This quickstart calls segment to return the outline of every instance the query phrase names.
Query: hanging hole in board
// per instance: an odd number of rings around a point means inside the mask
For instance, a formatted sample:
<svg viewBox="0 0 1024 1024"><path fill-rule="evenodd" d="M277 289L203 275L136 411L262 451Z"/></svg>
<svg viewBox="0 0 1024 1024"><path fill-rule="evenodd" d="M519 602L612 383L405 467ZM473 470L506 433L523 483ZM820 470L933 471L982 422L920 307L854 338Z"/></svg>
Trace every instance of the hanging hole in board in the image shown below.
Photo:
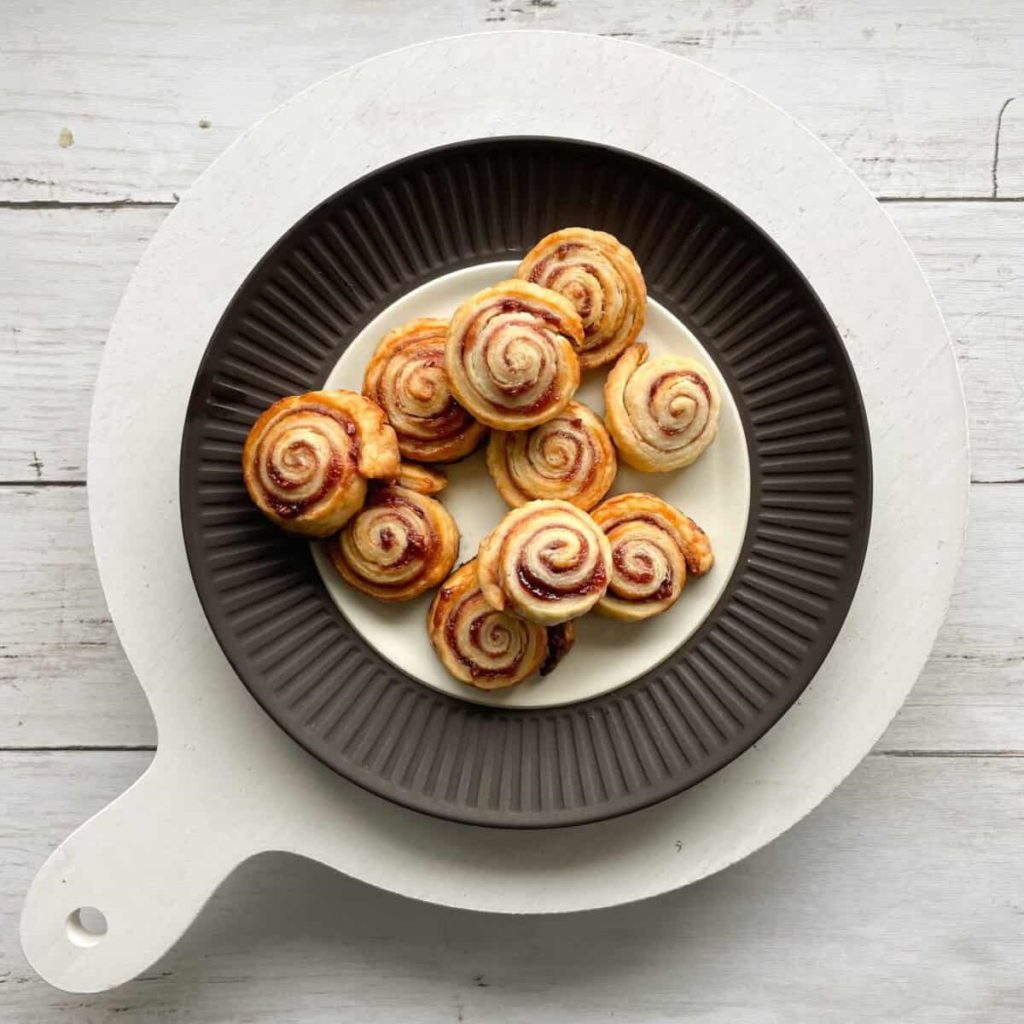
<svg viewBox="0 0 1024 1024"><path fill-rule="evenodd" d="M69 914L66 923L66 929L69 940L74 944L80 947L88 947L96 945L106 935L108 928L107 920L103 913L95 907L85 906L76 909Z"/></svg>

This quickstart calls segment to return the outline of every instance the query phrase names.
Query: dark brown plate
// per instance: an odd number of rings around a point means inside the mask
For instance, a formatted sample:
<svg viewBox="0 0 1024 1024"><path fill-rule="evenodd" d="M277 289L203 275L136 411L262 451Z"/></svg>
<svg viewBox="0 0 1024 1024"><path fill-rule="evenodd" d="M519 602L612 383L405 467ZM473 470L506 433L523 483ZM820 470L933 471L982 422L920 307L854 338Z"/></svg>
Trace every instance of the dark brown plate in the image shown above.
<svg viewBox="0 0 1024 1024"><path fill-rule="evenodd" d="M409 807L462 822L503 827L548 827L583 823L626 813L678 793L725 765L767 732L810 682L840 630L857 585L867 541L871 502L870 446L858 387L838 333L803 277L759 229L719 197L672 170L627 153L566 140L517 138L468 142L408 158L346 187L296 224L256 267L223 315L200 367L185 420L180 478L183 531L191 569L213 631L245 685L279 725L312 754L358 785ZM508 710L482 707L436 692L400 672L351 628L323 587L307 543L276 530L249 504L239 461L246 432L259 413L280 396L318 388L361 327L411 288L463 266L517 257L550 230L575 223L611 231L635 251L652 295L690 328L716 361L736 400L747 437L751 476L750 515L740 560L720 600L697 632L659 665L611 694L558 709Z"/></svg>

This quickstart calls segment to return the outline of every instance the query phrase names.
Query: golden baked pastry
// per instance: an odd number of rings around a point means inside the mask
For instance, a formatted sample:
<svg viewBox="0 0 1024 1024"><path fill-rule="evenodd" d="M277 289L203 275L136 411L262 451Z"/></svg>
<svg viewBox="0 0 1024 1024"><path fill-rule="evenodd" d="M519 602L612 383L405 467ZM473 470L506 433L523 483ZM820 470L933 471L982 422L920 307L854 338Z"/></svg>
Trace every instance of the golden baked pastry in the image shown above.
<svg viewBox="0 0 1024 1024"><path fill-rule="evenodd" d="M412 490L424 495L432 495L440 493L448 485L448 478L442 471L429 467L403 461L400 466L398 476L395 482L398 486Z"/></svg>
<svg viewBox="0 0 1024 1024"><path fill-rule="evenodd" d="M351 391L336 390L307 393L278 400L258 418L247 436L242 459L244 482L253 501L267 517L285 530L314 537L327 536L341 528L364 503L368 479L393 479L399 471L399 451L396 436L378 405Z"/></svg>
<svg viewBox="0 0 1024 1024"><path fill-rule="evenodd" d="M604 497L616 476L617 460L613 443L603 422L589 407L572 400L561 414L528 431L510 432L492 431L486 454L487 465L501 495L510 506L518 507L533 499L562 499L586 510L592 508Z"/></svg>
<svg viewBox="0 0 1024 1024"><path fill-rule="evenodd" d="M583 325L571 302L555 292L514 279L480 291L458 307L451 320L445 350L445 365L456 400L481 422L500 430L524 430L554 417L564 409L580 384L580 369L577 350L583 340Z"/></svg>
<svg viewBox="0 0 1024 1024"><path fill-rule="evenodd" d="M583 370L611 363L640 333L646 318L647 294L641 270L632 252L609 233L577 227L571 227L548 234L524 258L516 272L517 277L559 292L573 303L583 322L584 336L580 360Z"/></svg>
<svg viewBox="0 0 1024 1024"><path fill-rule="evenodd" d="M491 690L513 686L538 671L543 675L548 674L573 645L576 627L571 622L549 628L517 618L496 609L486 602L479 586L476 561L472 560L463 565L446 580L432 601L428 615L428 634L435 651L446 668L456 679L480 689Z"/></svg>
<svg viewBox="0 0 1024 1024"><path fill-rule="evenodd" d="M636 343L625 351L609 374L605 384L606 422L622 459L635 469L651 472L669 472L689 465L700 456L716 437L720 403L717 388L706 366L694 359L666 355L649 360L647 345Z"/></svg>
<svg viewBox="0 0 1024 1024"><path fill-rule="evenodd" d="M364 506L328 544L328 553L339 574L354 588L383 601L403 601L413 599L439 583L450 573L458 554L460 535L454 519L439 501L429 495L445 487L446 479L438 472L404 465L396 483L373 486Z"/></svg>
<svg viewBox="0 0 1024 1024"><path fill-rule="evenodd" d="M545 625L552 625L579 617L591 609L605 593L611 576L611 548L605 535L588 513L565 501L539 500L510 511L480 545L477 562L480 585L486 600L496 608Z"/></svg>
<svg viewBox="0 0 1024 1024"><path fill-rule="evenodd" d="M645 619L661 613L674 604L682 592L688 573L699 577L711 569L714 559L709 539L702 529L688 517L658 497L645 493L626 493L610 498L595 509L591 515L607 536L611 547L613 568L607 592L596 605L599 612L613 618L629 621Z"/></svg>
<svg viewBox="0 0 1024 1024"><path fill-rule="evenodd" d="M451 462L468 455L479 445L486 433L486 428L472 417L453 397L444 363L444 349L449 323L442 319L422 318L403 325L391 331L383 338L367 367L364 378L363 393L382 407L397 435L399 447L404 458L430 462Z"/></svg>

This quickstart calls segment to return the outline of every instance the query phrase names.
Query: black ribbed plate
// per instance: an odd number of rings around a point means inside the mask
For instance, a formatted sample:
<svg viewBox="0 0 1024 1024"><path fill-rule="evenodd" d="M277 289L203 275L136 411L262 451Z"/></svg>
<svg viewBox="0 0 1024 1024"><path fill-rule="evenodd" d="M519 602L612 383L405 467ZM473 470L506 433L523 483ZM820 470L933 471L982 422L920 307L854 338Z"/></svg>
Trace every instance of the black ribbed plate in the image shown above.
<svg viewBox="0 0 1024 1024"><path fill-rule="evenodd" d="M223 649L249 690L284 730L332 769L374 792L410 807L464 822L511 827L545 827L589 822L635 810L687 788L733 759L769 729L810 682L838 633L857 586L870 524L870 448L859 390L838 334L805 280L760 230L718 197L675 172L627 153L553 138L474 141L411 157L348 186L300 221L261 261L229 305L207 349L188 407L181 457L181 505L186 548L200 598ZM509 710L482 707L436 692L397 670L354 631L327 595L306 542L277 531L249 504L239 460L247 430L261 411L281 396L318 388L361 328L408 290L459 267L517 257L550 230L575 224L612 231L636 252L652 296L689 327L716 361L733 394L746 432L751 473L751 508L740 560L720 600L698 631L661 664L609 695L557 709Z"/></svg>

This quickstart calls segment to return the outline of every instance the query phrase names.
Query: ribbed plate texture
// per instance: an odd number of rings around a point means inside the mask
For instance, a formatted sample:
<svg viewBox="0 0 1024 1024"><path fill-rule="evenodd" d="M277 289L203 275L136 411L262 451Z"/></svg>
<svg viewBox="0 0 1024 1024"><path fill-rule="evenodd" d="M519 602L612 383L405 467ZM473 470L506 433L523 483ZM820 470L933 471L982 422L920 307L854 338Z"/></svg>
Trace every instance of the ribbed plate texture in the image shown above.
<svg viewBox="0 0 1024 1024"><path fill-rule="evenodd" d="M857 384L837 333L801 275L759 230L719 198L673 171L619 151L554 139L507 139L465 143L410 158L348 186L297 224L260 263L231 303L209 344L189 405L181 457L181 503L185 541L195 582L214 631L243 682L278 724L314 755L349 779L393 801L454 820L494 826L543 827L583 823L635 810L691 786L741 753L771 727L811 680L842 625L861 571L870 517L870 448ZM261 411L281 396L318 388L359 329L396 299L429 279L466 265L517 257L548 231L575 224L612 231L635 251L652 295L690 328L716 360L736 399L747 435L752 479L748 532L736 571L717 606L695 635L662 664L611 695L559 709L508 711L481 707L435 692L398 671L356 634L331 601L316 572L308 545L275 529L249 504L239 460L247 430Z"/></svg>

